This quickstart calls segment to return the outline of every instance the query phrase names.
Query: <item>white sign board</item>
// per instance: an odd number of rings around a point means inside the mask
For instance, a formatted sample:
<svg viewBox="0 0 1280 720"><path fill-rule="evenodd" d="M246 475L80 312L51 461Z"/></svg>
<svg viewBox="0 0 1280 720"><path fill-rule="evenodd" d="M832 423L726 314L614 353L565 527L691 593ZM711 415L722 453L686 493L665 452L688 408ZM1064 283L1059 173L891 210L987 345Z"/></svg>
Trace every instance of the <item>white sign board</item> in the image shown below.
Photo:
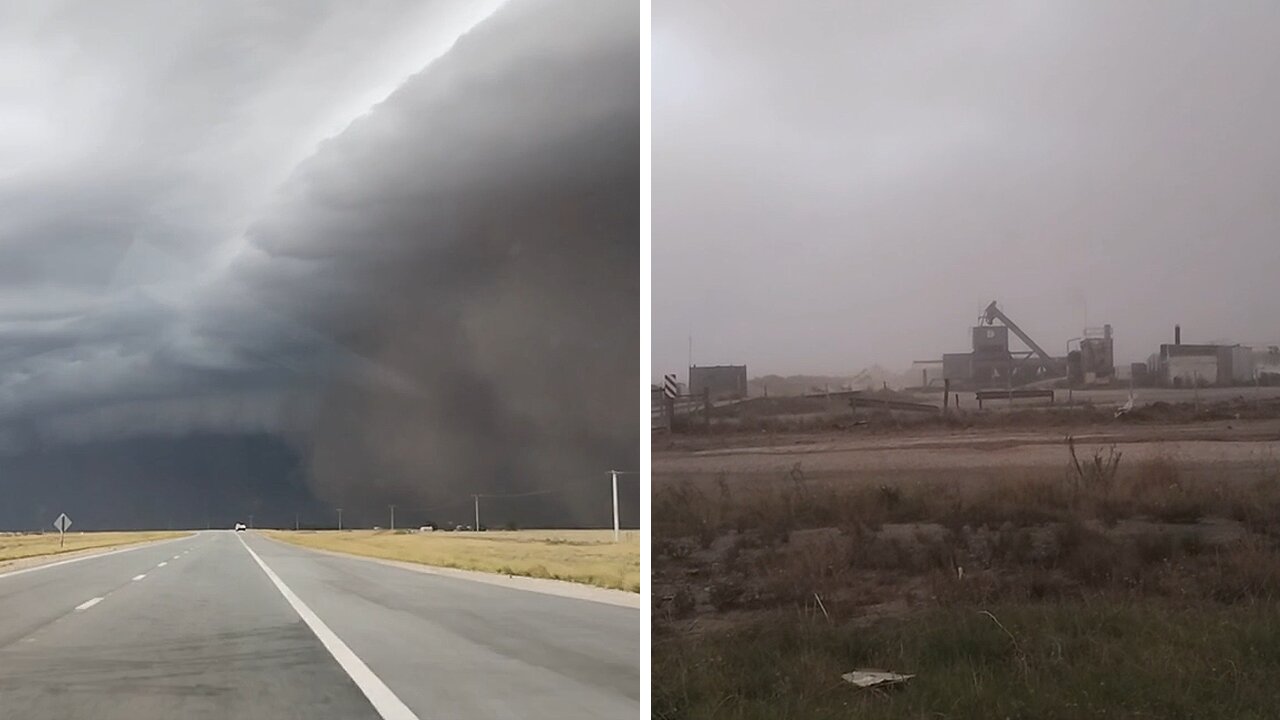
<svg viewBox="0 0 1280 720"><path fill-rule="evenodd" d="M71 519L63 512L53 523L54 527L61 532L65 532L70 527L72 523Z"/></svg>

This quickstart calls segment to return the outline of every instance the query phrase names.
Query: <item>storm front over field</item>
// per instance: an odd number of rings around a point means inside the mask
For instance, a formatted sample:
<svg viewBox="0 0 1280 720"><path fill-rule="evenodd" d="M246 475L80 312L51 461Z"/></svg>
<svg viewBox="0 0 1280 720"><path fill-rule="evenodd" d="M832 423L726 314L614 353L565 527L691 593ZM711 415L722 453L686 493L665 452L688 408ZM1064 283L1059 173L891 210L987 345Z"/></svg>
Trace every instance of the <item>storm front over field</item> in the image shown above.
<svg viewBox="0 0 1280 720"><path fill-rule="evenodd" d="M664 1L653 7L653 376L682 371L690 356L698 365L745 364L752 378L770 374L852 375L877 364L899 374L917 361L970 351L969 329L992 299L1052 355L1061 356L1086 327L1113 325L1116 365L1147 361L1181 324L1183 342L1268 347L1280 343L1272 287L1280 259L1280 145L1271 140L1280 100L1280 58L1272 32L1280 19L1275 3L972 3L810 2L804 11L779 12L776 2L737 2L727 22L723 3Z"/></svg>
<svg viewBox="0 0 1280 720"><path fill-rule="evenodd" d="M65 511L80 529L227 526L253 515L257 525L332 527L339 506L348 526L385 524L391 503L403 525L470 521L478 493L487 524L602 526L611 522L609 469L636 470L639 462L639 21L634 3L546 0L353 2L31 2L0 5L0 530L43 528ZM623 476L622 522L636 522L635 476Z"/></svg>

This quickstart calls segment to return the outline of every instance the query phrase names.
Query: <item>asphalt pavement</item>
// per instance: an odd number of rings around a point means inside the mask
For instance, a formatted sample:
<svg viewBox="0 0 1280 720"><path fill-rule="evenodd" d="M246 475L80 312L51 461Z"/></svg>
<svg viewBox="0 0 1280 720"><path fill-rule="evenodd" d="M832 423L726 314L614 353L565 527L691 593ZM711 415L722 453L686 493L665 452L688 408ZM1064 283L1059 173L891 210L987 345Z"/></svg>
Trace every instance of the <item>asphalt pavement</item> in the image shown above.
<svg viewBox="0 0 1280 720"><path fill-rule="evenodd" d="M424 720L431 718L636 718L639 714L639 612L635 609L407 570L282 544L251 533L213 531L102 556L0 576L0 718L48 719L270 718Z"/></svg>

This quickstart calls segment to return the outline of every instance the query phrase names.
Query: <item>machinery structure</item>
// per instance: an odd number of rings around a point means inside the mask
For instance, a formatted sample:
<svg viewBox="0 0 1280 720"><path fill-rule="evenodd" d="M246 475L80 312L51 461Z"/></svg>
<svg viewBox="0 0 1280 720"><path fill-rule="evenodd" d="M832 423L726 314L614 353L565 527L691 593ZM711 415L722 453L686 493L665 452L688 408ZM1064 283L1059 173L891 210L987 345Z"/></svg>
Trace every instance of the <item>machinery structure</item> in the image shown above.
<svg viewBox="0 0 1280 720"><path fill-rule="evenodd" d="M984 310L971 330L972 352L944 354L942 360L942 377L960 389L1000 389L1022 387L1033 383L1070 377L1077 383L1110 382L1114 374L1113 344L1111 326L1085 330L1084 337L1072 339L1080 341L1080 349L1068 353L1066 357L1052 356L993 301ZM1016 337L1026 349L1016 350L1010 347L1010 335Z"/></svg>
<svg viewBox="0 0 1280 720"><path fill-rule="evenodd" d="M973 381L983 386L1017 386L1048 378L1064 376L1066 372L1065 362L1061 359L1051 356L1010 318L998 308L994 299L986 308L973 331ZM1029 350L1019 352L1010 351L1008 335L1011 331Z"/></svg>
<svg viewBox="0 0 1280 720"><path fill-rule="evenodd" d="M1066 372L1066 360L1050 355L992 301L980 316L976 325L971 328L972 353L952 353L943 355L943 377L959 387L976 389L987 388L1012 388L1041 380L1064 376ZM1028 348L1016 351L1010 348L1010 332Z"/></svg>
<svg viewBox="0 0 1280 720"><path fill-rule="evenodd" d="M1068 378L1073 385L1103 383L1109 382L1115 377L1114 348L1111 325L1107 324L1101 328L1086 328L1083 337L1079 338L1079 350L1069 352L1067 360Z"/></svg>

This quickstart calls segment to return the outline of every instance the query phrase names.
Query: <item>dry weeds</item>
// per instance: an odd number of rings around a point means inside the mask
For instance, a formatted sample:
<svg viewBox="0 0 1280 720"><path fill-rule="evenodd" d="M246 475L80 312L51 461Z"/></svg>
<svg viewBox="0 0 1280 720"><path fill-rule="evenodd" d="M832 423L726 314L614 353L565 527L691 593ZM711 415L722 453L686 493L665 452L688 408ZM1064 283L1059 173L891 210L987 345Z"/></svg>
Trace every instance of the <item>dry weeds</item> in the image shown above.
<svg viewBox="0 0 1280 720"><path fill-rule="evenodd" d="M133 544L183 536L190 534L183 532L72 532L65 535L65 545L60 546L58 533L32 534L13 533L0 534L0 563L26 558L74 552L90 549Z"/></svg>
<svg viewBox="0 0 1280 720"><path fill-rule="evenodd" d="M529 530L525 531L492 531L477 533L382 531L267 531L270 537L299 545L360 555L460 569L563 580L635 592L639 592L639 533L626 532L622 542L614 543L612 531L594 530Z"/></svg>

